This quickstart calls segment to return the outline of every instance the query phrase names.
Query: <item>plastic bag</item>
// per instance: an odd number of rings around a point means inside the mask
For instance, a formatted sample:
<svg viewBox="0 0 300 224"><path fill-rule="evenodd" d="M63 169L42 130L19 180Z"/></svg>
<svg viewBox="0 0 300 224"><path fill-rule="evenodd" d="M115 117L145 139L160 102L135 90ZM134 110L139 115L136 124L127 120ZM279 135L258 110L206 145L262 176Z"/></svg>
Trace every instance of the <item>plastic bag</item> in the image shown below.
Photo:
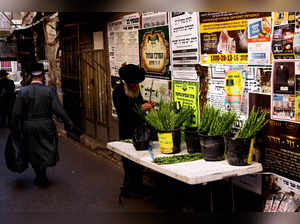
<svg viewBox="0 0 300 224"><path fill-rule="evenodd" d="M28 159L23 144L23 139L21 135L17 135L11 134L8 137L5 149L5 157L6 165L9 170L14 172L21 173L25 171L28 167Z"/></svg>
<svg viewBox="0 0 300 224"><path fill-rule="evenodd" d="M149 128L145 122L143 125L136 127L133 133L133 139L132 137L134 147L139 151L140 150L148 150L149 143L151 135L151 132Z"/></svg>

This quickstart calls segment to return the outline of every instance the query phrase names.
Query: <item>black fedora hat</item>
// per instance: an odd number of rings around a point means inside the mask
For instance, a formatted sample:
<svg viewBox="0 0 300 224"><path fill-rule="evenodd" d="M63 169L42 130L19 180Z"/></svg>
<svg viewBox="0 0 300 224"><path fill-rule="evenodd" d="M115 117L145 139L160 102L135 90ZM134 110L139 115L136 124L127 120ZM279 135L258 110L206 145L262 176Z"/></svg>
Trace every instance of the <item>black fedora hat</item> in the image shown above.
<svg viewBox="0 0 300 224"><path fill-rule="evenodd" d="M39 63L35 63L33 64L32 64L30 73L31 73L32 76L38 76L42 75L44 71L44 67L43 64Z"/></svg>
<svg viewBox="0 0 300 224"><path fill-rule="evenodd" d="M124 66L119 69L119 74L120 78L126 82L131 83L138 83L142 82L145 78L145 70L136 65L132 64L129 64Z"/></svg>
<svg viewBox="0 0 300 224"><path fill-rule="evenodd" d="M0 70L0 78L5 77L9 74L6 70Z"/></svg>

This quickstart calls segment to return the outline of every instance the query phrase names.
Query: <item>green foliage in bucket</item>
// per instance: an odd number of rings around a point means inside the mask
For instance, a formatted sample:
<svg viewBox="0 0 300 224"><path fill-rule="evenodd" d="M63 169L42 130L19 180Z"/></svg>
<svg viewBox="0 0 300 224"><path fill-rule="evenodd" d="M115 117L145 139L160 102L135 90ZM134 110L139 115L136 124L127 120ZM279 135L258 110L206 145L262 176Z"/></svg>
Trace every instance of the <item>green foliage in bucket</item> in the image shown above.
<svg viewBox="0 0 300 224"><path fill-rule="evenodd" d="M233 126L236 122L238 118L238 116L234 111L230 110L229 111L222 113L217 113L217 114L212 123L209 130L208 135L211 136L220 136L228 134L231 130Z"/></svg>
<svg viewBox="0 0 300 224"><path fill-rule="evenodd" d="M214 106L206 104L201 115L200 119L199 132L211 136L218 136L225 135L231 131L232 127L237 120L238 116L234 111L230 110L226 112L222 112L221 109L218 109L214 108Z"/></svg>
<svg viewBox="0 0 300 224"><path fill-rule="evenodd" d="M171 102L164 102L161 100L159 104L158 103L157 108L152 108L146 116L145 118L148 123L157 130L160 131L164 131L173 130L182 126L183 123L192 119L194 112L193 108L187 107L182 107L178 110L177 111L175 103Z"/></svg>
<svg viewBox="0 0 300 224"><path fill-rule="evenodd" d="M256 110L255 107L253 107L248 117L248 118L242 127L237 133L236 136L236 138L251 138L255 136L255 135L270 121L266 119L266 112L261 112L260 110Z"/></svg>

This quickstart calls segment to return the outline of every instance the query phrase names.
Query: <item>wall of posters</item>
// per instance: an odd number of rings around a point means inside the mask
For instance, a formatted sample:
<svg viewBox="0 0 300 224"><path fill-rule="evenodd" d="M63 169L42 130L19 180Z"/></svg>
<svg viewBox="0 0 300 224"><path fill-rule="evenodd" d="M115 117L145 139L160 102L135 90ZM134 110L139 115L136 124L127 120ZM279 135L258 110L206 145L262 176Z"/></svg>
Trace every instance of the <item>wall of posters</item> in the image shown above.
<svg viewBox="0 0 300 224"><path fill-rule="evenodd" d="M169 33L168 26L162 26L160 27L156 27L147 29L143 29L139 30L139 35L140 57L140 66L145 69L147 78L148 77L167 79L170 79L170 58L169 53L170 55L169 48Z"/></svg>
<svg viewBox="0 0 300 224"><path fill-rule="evenodd" d="M199 54L200 56L199 47L199 17L197 12L171 12L170 15L170 24L171 46L172 74L172 79L185 80L197 80L198 78L195 68L195 64L199 64Z"/></svg>
<svg viewBox="0 0 300 224"><path fill-rule="evenodd" d="M145 100L150 102L151 101L158 103L162 99L164 102L169 101L170 101L171 97L171 84L169 80L156 79L152 78L147 78L140 84L141 93L144 99Z"/></svg>
<svg viewBox="0 0 300 224"><path fill-rule="evenodd" d="M166 12L142 12L142 27L143 29L148 28L159 26L163 26L168 25L168 13Z"/></svg>
<svg viewBox="0 0 300 224"><path fill-rule="evenodd" d="M299 104L296 103L299 102L299 93L300 87L299 89L300 82L299 84L300 78L300 60L287 60L289 61L281 60L276 60L273 65L272 90L272 114L271 118L275 120L279 120L295 122L300 122L299 115L295 116L299 109Z"/></svg>
<svg viewBox="0 0 300 224"><path fill-rule="evenodd" d="M209 13L205 12L200 14L200 24L201 46L201 63L212 63L235 64L248 64L248 20L270 17L270 13L267 12L263 13L256 12L248 13L237 12L231 13L220 12L214 13ZM258 27L253 27L252 31L254 31L250 35L250 40L253 40L256 34L258 35L259 30L253 30ZM251 53L255 53L255 47L251 43L252 49ZM262 22L262 26L264 26Z"/></svg>
<svg viewBox="0 0 300 224"><path fill-rule="evenodd" d="M199 82L190 82L173 80L172 83L172 101L176 102L177 103L177 107L183 106L187 106L191 107L195 109L195 112L193 121L193 125L196 126L198 125L200 112L199 114Z"/></svg>
<svg viewBox="0 0 300 224"><path fill-rule="evenodd" d="M274 22L273 33L272 49L273 55L275 59L294 59L294 54L293 47L295 28L295 13L293 12L274 12L273 15Z"/></svg>

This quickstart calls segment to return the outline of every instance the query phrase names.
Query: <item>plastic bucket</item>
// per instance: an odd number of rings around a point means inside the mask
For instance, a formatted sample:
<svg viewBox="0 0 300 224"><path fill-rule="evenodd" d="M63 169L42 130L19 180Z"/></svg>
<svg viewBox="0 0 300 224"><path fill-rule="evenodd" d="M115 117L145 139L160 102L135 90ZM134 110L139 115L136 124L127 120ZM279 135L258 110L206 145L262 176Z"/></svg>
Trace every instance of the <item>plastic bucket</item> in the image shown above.
<svg viewBox="0 0 300 224"><path fill-rule="evenodd" d="M159 131L158 134L158 138L160 146L161 152L161 153L168 154L173 154L178 153L180 152L181 138L181 129L177 129L175 130L163 131Z"/></svg>
<svg viewBox="0 0 300 224"><path fill-rule="evenodd" d="M188 153L194 153L201 152L200 141L200 139L198 131L196 127L195 128L191 128L185 129L184 133L185 135L185 139Z"/></svg>
<svg viewBox="0 0 300 224"><path fill-rule="evenodd" d="M250 161L249 158L250 150L253 145L254 141L254 139L248 138L240 138L234 139L230 136L224 136L225 148L227 160L230 165L239 166L244 166L249 165Z"/></svg>
<svg viewBox="0 0 300 224"><path fill-rule="evenodd" d="M202 153L204 160L209 161L217 161L224 160L224 154L225 150L224 145L224 140L223 136L211 136L200 134L200 144Z"/></svg>
<svg viewBox="0 0 300 224"><path fill-rule="evenodd" d="M149 140L147 141L139 142L133 141L133 144L136 150L139 151L148 150L149 144Z"/></svg>

